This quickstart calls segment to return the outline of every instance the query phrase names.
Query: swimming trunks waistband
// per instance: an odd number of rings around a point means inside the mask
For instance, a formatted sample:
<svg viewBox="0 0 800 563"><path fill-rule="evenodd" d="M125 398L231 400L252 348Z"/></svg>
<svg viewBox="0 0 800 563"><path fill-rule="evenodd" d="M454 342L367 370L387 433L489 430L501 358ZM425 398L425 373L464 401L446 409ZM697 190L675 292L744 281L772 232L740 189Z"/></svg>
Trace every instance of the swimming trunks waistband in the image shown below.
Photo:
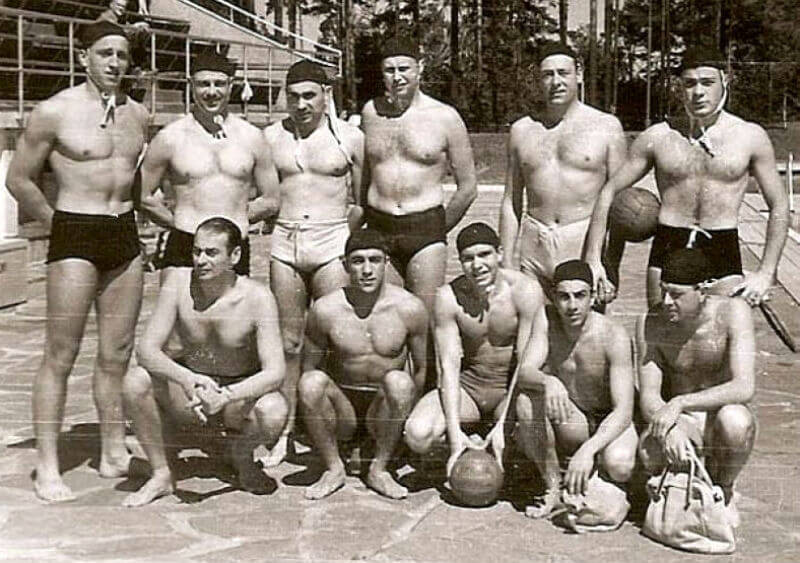
<svg viewBox="0 0 800 563"><path fill-rule="evenodd" d="M47 258L47 264L69 258L77 258L89 261L101 272L113 270L132 260L141 254L141 246L133 210L117 215L86 214L57 210L53 214Z"/></svg>

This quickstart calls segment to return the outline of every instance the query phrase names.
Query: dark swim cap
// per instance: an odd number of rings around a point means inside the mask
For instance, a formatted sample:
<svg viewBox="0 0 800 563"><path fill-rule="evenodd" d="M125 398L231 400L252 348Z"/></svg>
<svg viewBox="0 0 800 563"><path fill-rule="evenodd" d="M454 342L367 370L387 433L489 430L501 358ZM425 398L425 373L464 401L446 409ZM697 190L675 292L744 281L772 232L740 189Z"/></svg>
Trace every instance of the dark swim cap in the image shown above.
<svg viewBox="0 0 800 563"><path fill-rule="evenodd" d="M306 60L302 60L292 65L289 69L286 76L286 85L288 86L295 83L307 81L314 82L323 85L330 83L328 77L322 65Z"/></svg>
<svg viewBox="0 0 800 563"><path fill-rule="evenodd" d="M403 36L395 36L386 41L381 50L382 59L395 56L407 56L418 60L420 56L418 43L409 37Z"/></svg>
<svg viewBox="0 0 800 563"><path fill-rule="evenodd" d="M460 231L456 241L457 250L460 254L464 249L476 244L489 244L497 249L500 245L500 241L496 232L488 225L482 222L477 222L469 225Z"/></svg>
<svg viewBox="0 0 800 563"><path fill-rule="evenodd" d="M577 64L578 58L577 53L569 46L563 43L551 43L544 46L539 53L538 62L540 63L548 57L555 55L564 55L572 58Z"/></svg>
<svg viewBox="0 0 800 563"><path fill-rule="evenodd" d="M677 71L681 73L685 70L700 67L710 67L725 71L727 67L726 59L720 51L713 47L702 45L692 45L687 48L682 56L682 62Z"/></svg>
<svg viewBox="0 0 800 563"><path fill-rule="evenodd" d="M213 51L209 53L203 53L196 57L191 67L192 74L202 71L212 71L221 72L231 77L235 76L236 68L236 64L225 57Z"/></svg>
<svg viewBox="0 0 800 563"><path fill-rule="evenodd" d="M81 47L85 49L90 47L98 40L106 36L113 35L117 35L122 37L128 39L125 29L121 26L106 20L99 20L89 23L80 25L77 30L76 37Z"/></svg>
<svg viewBox="0 0 800 563"><path fill-rule="evenodd" d="M347 240L345 247L345 256L357 250L368 249L379 249L388 255L388 246L385 238L382 233L374 229L367 228L357 230L352 232Z"/></svg>
<svg viewBox="0 0 800 563"><path fill-rule="evenodd" d="M553 276L553 287L562 281L571 280L578 280L585 281L591 287L593 287L593 275L591 269L587 263L577 259L566 261L561 263L555 268Z"/></svg>

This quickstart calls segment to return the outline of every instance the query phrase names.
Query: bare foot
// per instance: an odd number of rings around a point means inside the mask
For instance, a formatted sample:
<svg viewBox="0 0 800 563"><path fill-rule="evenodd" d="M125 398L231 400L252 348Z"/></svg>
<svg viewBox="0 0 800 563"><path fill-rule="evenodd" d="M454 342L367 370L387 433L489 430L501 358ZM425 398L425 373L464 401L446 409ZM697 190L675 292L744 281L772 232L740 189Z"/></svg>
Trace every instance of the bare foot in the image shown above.
<svg viewBox="0 0 800 563"><path fill-rule="evenodd" d="M286 457L288 451L289 435L281 435L277 442L270 452L261 459L264 467L269 468L278 466Z"/></svg>
<svg viewBox="0 0 800 563"><path fill-rule="evenodd" d="M133 456L126 452L127 455L121 458L102 458L99 465L98 473L103 478L118 478L127 476L129 473L129 467Z"/></svg>
<svg viewBox="0 0 800 563"><path fill-rule="evenodd" d="M37 469L34 484L34 490L37 497L42 500L49 503L60 503L74 501L77 497L69 487L64 482L60 474L50 475L45 471Z"/></svg>
<svg viewBox="0 0 800 563"><path fill-rule="evenodd" d="M167 470L154 471L151 478L137 491L127 496L121 504L125 507L139 507L150 503L161 497L174 493L175 488L171 473Z"/></svg>
<svg viewBox="0 0 800 563"><path fill-rule="evenodd" d="M526 517L534 519L546 518L553 514L553 512L561 506L559 489L554 488L546 491L545 494L534 499L534 503L526 507L525 513Z"/></svg>
<svg viewBox="0 0 800 563"><path fill-rule="evenodd" d="M380 494L393 499L401 499L406 498L408 494L408 490L393 479L388 471L384 470L375 470L371 468L366 477L366 482L368 486Z"/></svg>
<svg viewBox="0 0 800 563"><path fill-rule="evenodd" d="M311 500L318 500L327 497L345 485L345 472L343 467L337 469L325 471L318 481L306 489L305 498Z"/></svg>

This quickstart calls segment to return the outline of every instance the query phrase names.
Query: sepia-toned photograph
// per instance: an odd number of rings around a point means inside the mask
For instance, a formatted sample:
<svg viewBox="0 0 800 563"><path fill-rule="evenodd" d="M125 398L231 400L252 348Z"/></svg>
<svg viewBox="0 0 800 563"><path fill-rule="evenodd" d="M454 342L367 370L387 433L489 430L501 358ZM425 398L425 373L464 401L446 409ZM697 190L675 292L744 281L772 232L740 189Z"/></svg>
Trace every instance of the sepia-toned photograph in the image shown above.
<svg viewBox="0 0 800 563"><path fill-rule="evenodd" d="M0 563L204 563L389 561L398 563L797 562L800 551L800 194L800 0L2 0L0 4L0 532Z"/></svg>

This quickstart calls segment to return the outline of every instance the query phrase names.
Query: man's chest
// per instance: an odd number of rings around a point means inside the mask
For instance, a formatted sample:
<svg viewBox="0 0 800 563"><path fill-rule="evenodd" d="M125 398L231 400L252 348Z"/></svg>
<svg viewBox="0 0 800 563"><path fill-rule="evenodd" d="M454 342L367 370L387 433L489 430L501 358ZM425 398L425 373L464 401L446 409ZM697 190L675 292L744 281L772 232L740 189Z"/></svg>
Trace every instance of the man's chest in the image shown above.
<svg viewBox="0 0 800 563"><path fill-rule="evenodd" d="M196 133L191 133L181 137L173 151L170 163L172 173L181 179L201 178L216 174L221 174L236 178L245 179L251 177L255 161L255 157L245 144L238 142L236 138L215 139L208 135Z"/></svg>
<svg viewBox="0 0 800 563"><path fill-rule="evenodd" d="M118 108L113 119L108 121L104 127L100 126L103 116L101 111L87 112L78 112L74 115L66 115L59 129L57 139L57 151L73 160L99 160L111 158L129 158L135 162L144 146L144 127L127 108Z"/></svg>
<svg viewBox="0 0 800 563"><path fill-rule="evenodd" d="M581 130L575 127L560 129L547 130L542 127L532 127L529 134L517 144L516 150L520 165L524 173L534 173L541 169L555 166L561 168L571 168L589 171L594 171L605 167L607 151L607 140L605 136L587 127Z"/></svg>
<svg viewBox="0 0 800 563"><path fill-rule="evenodd" d="M320 132L304 139L296 139L288 134L282 135L272 145L273 159L281 178L299 173L308 172L319 175L336 177L346 175L349 167L346 159L332 135Z"/></svg>
<svg viewBox="0 0 800 563"><path fill-rule="evenodd" d="M726 183L736 182L747 174L750 160L749 152L740 141L723 137L719 131L709 134L706 139L693 141L673 131L654 147L656 171L660 177L669 177L677 180L695 178L699 180L710 180Z"/></svg>
<svg viewBox="0 0 800 563"><path fill-rule="evenodd" d="M443 127L429 116L421 114L412 120L413 116L405 115L400 118L388 118L375 116L365 121L364 125L366 148L366 152L371 161L378 162L398 157L404 158L427 164L435 164L441 160L447 148L447 135Z"/></svg>
<svg viewBox="0 0 800 563"><path fill-rule="evenodd" d="M386 357L393 357L401 353L406 343L407 333L405 325L396 313L392 311L370 314L367 319L360 319L353 314L343 315L333 323L330 329L329 336L334 349L346 356L352 356L376 354Z"/></svg>

